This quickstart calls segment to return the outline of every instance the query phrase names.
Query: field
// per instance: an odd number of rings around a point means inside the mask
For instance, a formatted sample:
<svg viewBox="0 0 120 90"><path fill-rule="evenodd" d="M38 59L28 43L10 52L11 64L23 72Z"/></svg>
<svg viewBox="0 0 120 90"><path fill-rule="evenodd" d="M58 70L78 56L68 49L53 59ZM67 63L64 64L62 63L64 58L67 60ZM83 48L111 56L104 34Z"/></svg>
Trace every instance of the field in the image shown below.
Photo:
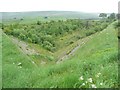
<svg viewBox="0 0 120 90"><path fill-rule="evenodd" d="M117 27L117 21L109 19L81 19L70 16L73 18L62 18L59 16L49 19L50 16L45 16L40 19L25 19L21 19L18 23L18 19L14 20L4 21L2 27L2 83L2 87L5 88L62 88L117 88L119 84L118 81L118 37L117 30L115 26Z"/></svg>
<svg viewBox="0 0 120 90"><path fill-rule="evenodd" d="M0 82L0 88L2 88L2 30L0 28L0 60L1 58L0 63L0 79L1 77Z"/></svg>

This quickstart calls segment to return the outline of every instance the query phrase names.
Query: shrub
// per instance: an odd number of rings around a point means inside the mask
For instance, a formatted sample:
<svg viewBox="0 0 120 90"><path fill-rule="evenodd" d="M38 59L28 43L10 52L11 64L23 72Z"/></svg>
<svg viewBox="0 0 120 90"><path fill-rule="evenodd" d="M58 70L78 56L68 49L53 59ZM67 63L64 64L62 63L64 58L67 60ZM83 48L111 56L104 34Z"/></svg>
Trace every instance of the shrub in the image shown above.
<svg viewBox="0 0 120 90"><path fill-rule="evenodd" d="M80 36L76 36L76 37L78 40L82 38Z"/></svg>
<svg viewBox="0 0 120 90"><path fill-rule="evenodd" d="M101 26L102 30L106 28L108 25L107 23L103 23Z"/></svg>
<svg viewBox="0 0 120 90"><path fill-rule="evenodd" d="M13 29L13 35L17 37L20 35L20 29Z"/></svg>
<svg viewBox="0 0 120 90"><path fill-rule="evenodd" d="M89 36L95 33L94 31L87 31L86 34L86 36Z"/></svg>
<svg viewBox="0 0 120 90"><path fill-rule="evenodd" d="M53 46L49 41L44 41L42 46L48 50L51 51L51 50Z"/></svg>
<svg viewBox="0 0 120 90"><path fill-rule="evenodd" d="M32 43L32 39L28 37L27 40L28 42Z"/></svg>
<svg viewBox="0 0 120 90"><path fill-rule="evenodd" d="M7 34L9 35L12 34L13 36L12 31L13 30L7 29L2 30Z"/></svg>
<svg viewBox="0 0 120 90"><path fill-rule="evenodd" d="M101 27L100 26L96 26L92 29L96 32L101 31Z"/></svg>
<svg viewBox="0 0 120 90"><path fill-rule="evenodd" d="M24 34L20 33L19 38L23 40L27 39L26 38L26 36Z"/></svg>

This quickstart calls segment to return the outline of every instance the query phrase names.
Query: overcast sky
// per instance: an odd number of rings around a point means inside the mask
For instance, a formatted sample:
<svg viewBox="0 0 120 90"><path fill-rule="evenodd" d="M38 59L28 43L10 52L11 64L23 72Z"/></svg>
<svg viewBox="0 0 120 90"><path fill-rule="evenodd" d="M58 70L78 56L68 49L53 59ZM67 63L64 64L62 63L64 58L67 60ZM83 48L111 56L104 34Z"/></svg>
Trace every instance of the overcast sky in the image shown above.
<svg viewBox="0 0 120 90"><path fill-rule="evenodd" d="M54 11L52 10L59 11L75 11L90 12L99 12L97 13L101 12L110 13L114 12L117 13L118 11L118 1L120 0L0 0L0 12L14 12L29 11Z"/></svg>

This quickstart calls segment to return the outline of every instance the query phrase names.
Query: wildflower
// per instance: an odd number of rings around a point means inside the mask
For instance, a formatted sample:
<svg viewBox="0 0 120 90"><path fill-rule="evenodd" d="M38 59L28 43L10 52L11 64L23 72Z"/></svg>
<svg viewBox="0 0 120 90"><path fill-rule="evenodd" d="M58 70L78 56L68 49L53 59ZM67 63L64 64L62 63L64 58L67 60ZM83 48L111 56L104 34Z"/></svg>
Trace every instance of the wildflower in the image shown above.
<svg viewBox="0 0 120 90"><path fill-rule="evenodd" d="M86 84L89 82L85 81Z"/></svg>
<svg viewBox="0 0 120 90"><path fill-rule="evenodd" d="M95 76L98 77L102 74L100 73L99 73Z"/></svg>
<svg viewBox="0 0 120 90"><path fill-rule="evenodd" d="M86 83L82 83L82 86L86 85L84 84Z"/></svg>
<svg viewBox="0 0 120 90"><path fill-rule="evenodd" d="M79 80L83 80L83 76L82 75L79 79Z"/></svg>
<svg viewBox="0 0 120 90"><path fill-rule="evenodd" d="M23 63L18 63L18 66L21 66L22 64Z"/></svg>
<svg viewBox="0 0 120 90"><path fill-rule="evenodd" d="M101 73L98 73L98 75L101 75Z"/></svg>
<svg viewBox="0 0 120 90"><path fill-rule="evenodd" d="M95 84L90 85L93 87L91 88L97 88L95 85Z"/></svg>
<svg viewBox="0 0 120 90"><path fill-rule="evenodd" d="M32 61L33 64L36 62Z"/></svg>
<svg viewBox="0 0 120 90"><path fill-rule="evenodd" d="M89 77L88 82L92 83L92 78L90 78Z"/></svg>
<svg viewBox="0 0 120 90"><path fill-rule="evenodd" d="M103 83L100 83L100 85L103 85Z"/></svg>

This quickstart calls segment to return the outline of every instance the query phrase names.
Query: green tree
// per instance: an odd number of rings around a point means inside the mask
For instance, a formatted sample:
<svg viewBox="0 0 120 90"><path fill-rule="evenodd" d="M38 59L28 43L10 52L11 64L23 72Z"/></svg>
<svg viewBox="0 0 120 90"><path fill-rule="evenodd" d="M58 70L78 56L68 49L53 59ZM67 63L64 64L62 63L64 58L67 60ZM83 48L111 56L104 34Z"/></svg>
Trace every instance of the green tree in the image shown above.
<svg viewBox="0 0 120 90"><path fill-rule="evenodd" d="M37 21L37 25L41 25L41 22L39 21Z"/></svg>
<svg viewBox="0 0 120 90"><path fill-rule="evenodd" d="M20 33L19 37L20 39L25 40L26 38L26 36L22 33Z"/></svg>
<svg viewBox="0 0 120 90"><path fill-rule="evenodd" d="M120 14L116 14L116 18L119 19L120 19Z"/></svg>
<svg viewBox="0 0 120 90"><path fill-rule="evenodd" d="M107 14L105 13L101 13L100 12L99 17L106 18L107 16Z"/></svg>
<svg viewBox="0 0 120 90"><path fill-rule="evenodd" d="M109 19L115 19L116 18L116 14L115 13L111 13L109 17Z"/></svg>

